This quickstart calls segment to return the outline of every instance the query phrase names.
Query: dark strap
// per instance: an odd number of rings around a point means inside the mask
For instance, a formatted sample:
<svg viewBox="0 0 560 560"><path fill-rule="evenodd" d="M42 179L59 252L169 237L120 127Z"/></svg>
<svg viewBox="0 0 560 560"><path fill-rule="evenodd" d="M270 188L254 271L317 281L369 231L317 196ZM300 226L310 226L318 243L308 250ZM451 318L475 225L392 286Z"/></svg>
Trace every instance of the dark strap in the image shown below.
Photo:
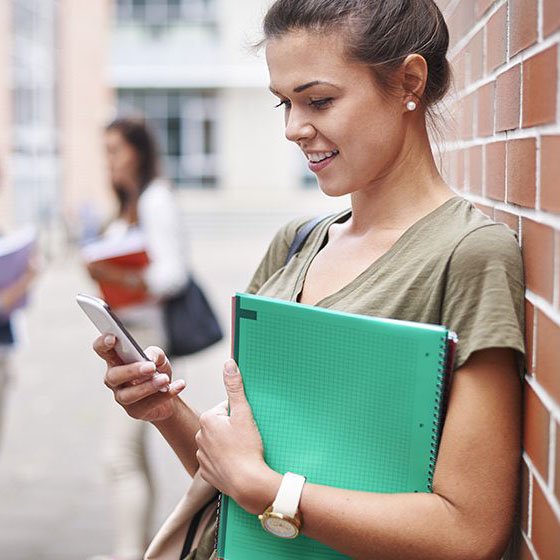
<svg viewBox="0 0 560 560"><path fill-rule="evenodd" d="M0 321L0 345L11 345L15 342L11 323L10 323L9 319L1 318Z"/></svg>
<svg viewBox="0 0 560 560"><path fill-rule="evenodd" d="M295 236L289 249L288 254L285 261L286 266L296 253L300 251L309 236L316 226L322 221L332 215L330 214L327 216L323 215L315 218L307 222L301 227L298 230Z"/></svg>
<svg viewBox="0 0 560 560"><path fill-rule="evenodd" d="M188 530L181 554L180 559L185 558L191 551L194 540L195 535L201 520L206 510L213 502L217 502L217 497L213 497L210 501L205 504L193 517Z"/></svg>

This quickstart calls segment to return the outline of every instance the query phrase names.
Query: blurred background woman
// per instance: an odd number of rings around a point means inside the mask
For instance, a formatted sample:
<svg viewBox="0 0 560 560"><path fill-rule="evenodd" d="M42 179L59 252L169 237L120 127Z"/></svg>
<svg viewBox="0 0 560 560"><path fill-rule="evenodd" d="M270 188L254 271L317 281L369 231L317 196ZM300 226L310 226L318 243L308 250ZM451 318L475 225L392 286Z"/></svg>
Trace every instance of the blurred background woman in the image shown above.
<svg viewBox="0 0 560 560"><path fill-rule="evenodd" d="M105 238L117 241L133 233L142 236L149 262L145 268L133 270L105 262L88 263L88 272L95 281L113 284L136 292L143 290L147 294L143 302L118 309L119 317L142 347L152 344L166 345L163 321L162 301L178 293L187 283L189 272L188 254L183 221L168 182L161 177L155 142L144 122L136 119L119 118L107 126L105 136L106 151L112 188L118 201L118 214L102 233ZM106 459L110 479L114 516L115 537L112 557L97 556L96 559L137 560L141 559L150 535L150 515L153 510L154 492L146 451L146 423L132 419L119 407L111 407L106 440Z"/></svg>

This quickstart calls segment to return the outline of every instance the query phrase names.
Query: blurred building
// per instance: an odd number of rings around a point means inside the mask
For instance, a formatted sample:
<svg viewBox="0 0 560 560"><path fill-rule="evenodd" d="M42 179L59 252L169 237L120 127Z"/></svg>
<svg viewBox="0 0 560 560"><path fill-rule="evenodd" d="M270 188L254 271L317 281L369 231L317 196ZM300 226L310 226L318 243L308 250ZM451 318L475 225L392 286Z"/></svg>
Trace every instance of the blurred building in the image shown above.
<svg viewBox="0 0 560 560"><path fill-rule="evenodd" d="M89 203L100 208L106 206L106 175L100 133L107 117L111 94L107 81L107 61L111 4L109 0L90 2L83 0L3 0L0 4L0 61L4 70L0 76L0 165L1 173L0 202L0 226L5 229L25 223L35 223L46 236L61 231L71 233L85 204Z"/></svg>
<svg viewBox="0 0 560 560"><path fill-rule="evenodd" d="M252 47L261 39L261 20L270 0L245 0L239 3L228 0L115 0L110 62L110 83L116 93L118 113L144 113L157 131L160 145L166 156L166 171L175 184L186 189L185 204L190 212L202 216L209 212L241 213L267 209L288 212L309 197L309 185L315 183L301 154L283 137L283 110L274 108L275 99L268 91L268 76L263 54Z"/></svg>
<svg viewBox="0 0 560 560"><path fill-rule="evenodd" d="M3 187L0 191L0 213L2 228L33 221L45 231L56 229L74 238L109 212L112 202L109 194L103 150L103 126L116 115L144 114L155 130L165 162L165 172L183 193L182 200L195 226L219 227L221 219L233 224L261 220L272 212L282 216L312 212L321 204L301 153L283 137L283 110L273 108L276 100L268 91L268 78L263 54L252 47L261 38L260 24L269 0L94 0L3 0L0 4L0 59L6 71L0 77L0 161Z"/></svg>
<svg viewBox="0 0 560 560"><path fill-rule="evenodd" d="M56 25L57 4L55 0L46 0L39 2L20 0L0 3L0 57L3 70L0 80L0 161L2 182L0 203L2 224L4 228L14 223L27 222L39 219L49 222L55 212L58 199L59 174L56 94L56 68L57 48Z"/></svg>

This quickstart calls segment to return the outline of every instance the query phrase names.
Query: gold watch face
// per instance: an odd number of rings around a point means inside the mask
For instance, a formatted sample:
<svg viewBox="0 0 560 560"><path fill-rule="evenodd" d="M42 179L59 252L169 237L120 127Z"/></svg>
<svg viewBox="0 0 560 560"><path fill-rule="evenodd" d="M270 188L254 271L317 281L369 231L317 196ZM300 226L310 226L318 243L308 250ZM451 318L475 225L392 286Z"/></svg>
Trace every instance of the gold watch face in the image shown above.
<svg viewBox="0 0 560 560"><path fill-rule="evenodd" d="M292 539L297 537L299 533L299 529L295 522L289 518L285 517L280 514L270 513L266 513L260 516L261 523L264 529L277 537L287 539Z"/></svg>

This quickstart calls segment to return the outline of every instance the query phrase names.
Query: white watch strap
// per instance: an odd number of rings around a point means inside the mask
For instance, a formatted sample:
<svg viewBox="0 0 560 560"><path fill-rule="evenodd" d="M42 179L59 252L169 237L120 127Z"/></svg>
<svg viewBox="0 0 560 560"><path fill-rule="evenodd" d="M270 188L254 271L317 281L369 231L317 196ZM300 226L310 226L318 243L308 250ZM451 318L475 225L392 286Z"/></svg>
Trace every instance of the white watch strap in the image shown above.
<svg viewBox="0 0 560 560"><path fill-rule="evenodd" d="M289 472L287 472L284 476L277 494L272 506L272 511L289 517L294 518L298 510L300 500L304 485L306 481L306 477Z"/></svg>

